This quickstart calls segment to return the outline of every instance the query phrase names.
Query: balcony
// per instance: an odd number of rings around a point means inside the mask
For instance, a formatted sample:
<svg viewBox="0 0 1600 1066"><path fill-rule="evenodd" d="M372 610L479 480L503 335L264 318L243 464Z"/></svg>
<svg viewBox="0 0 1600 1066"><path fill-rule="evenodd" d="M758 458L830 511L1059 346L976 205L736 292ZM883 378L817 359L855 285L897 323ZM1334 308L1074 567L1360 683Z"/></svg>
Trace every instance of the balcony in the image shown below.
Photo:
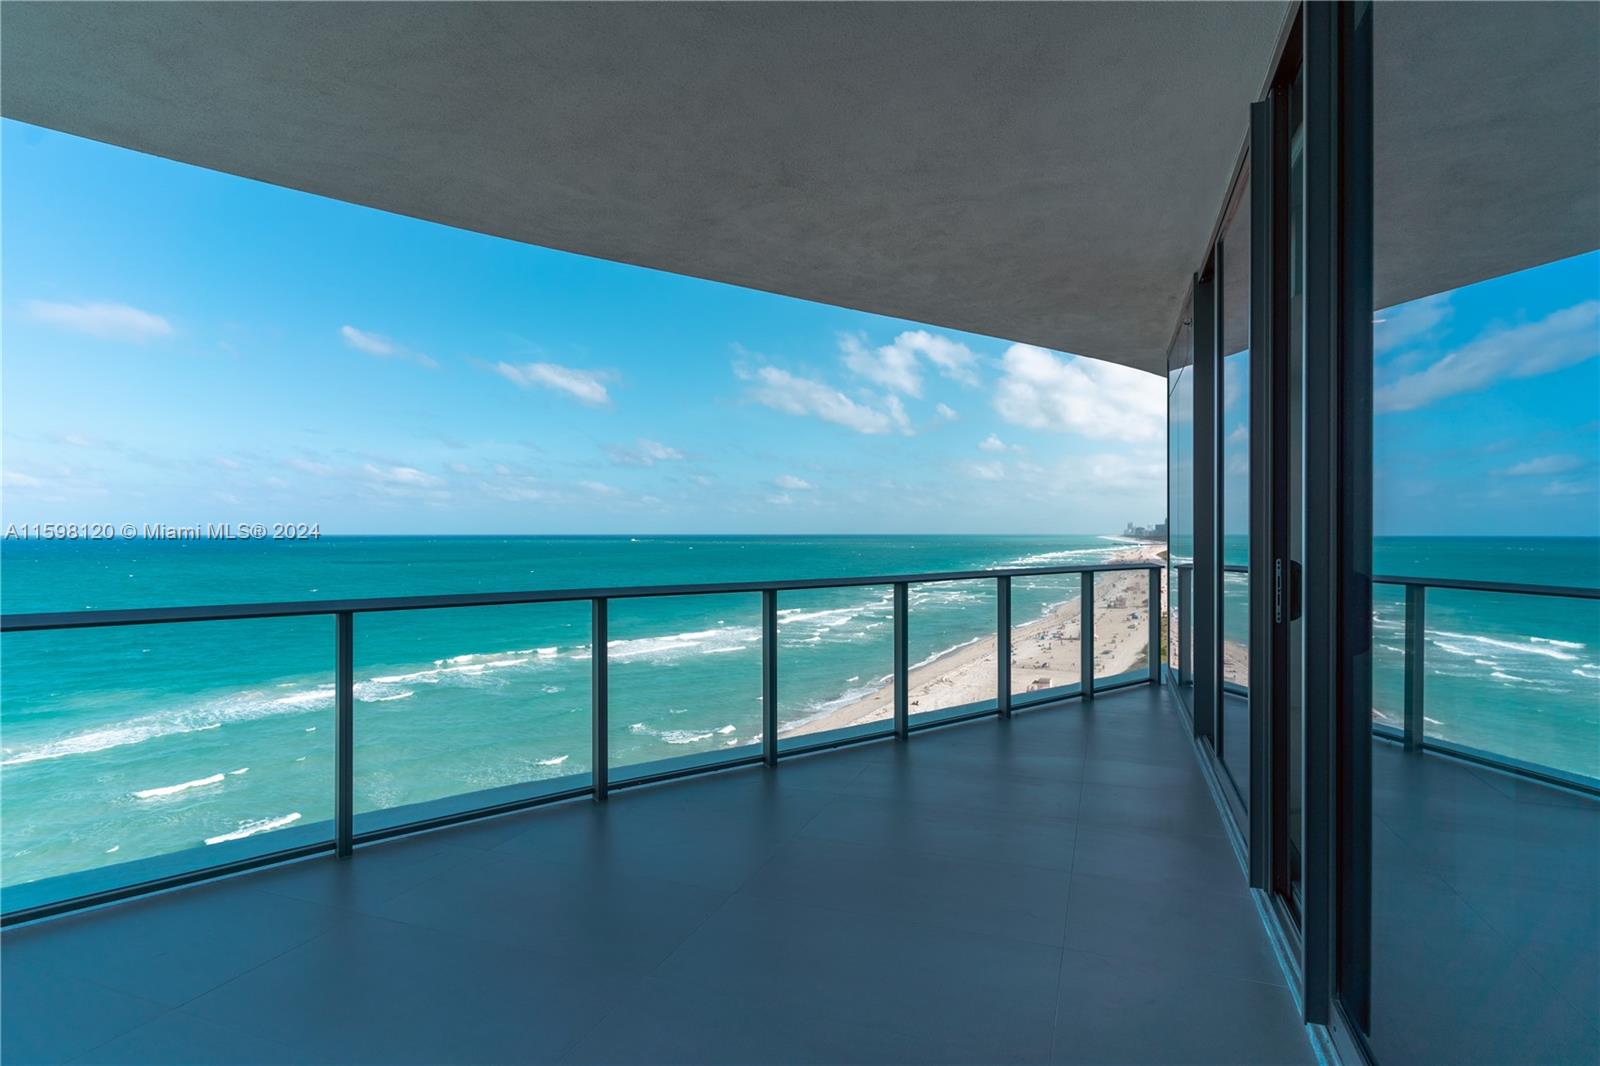
<svg viewBox="0 0 1600 1066"><path fill-rule="evenodd" d="M1182 722L1160 688L1142 684L1103 695L812 755L615 793L605 805L579 800L360 847L348 861L321 855L226 880L7 931L4 937L7 1061L695 1061L1313 1061L1313 1055Z"/></svg>

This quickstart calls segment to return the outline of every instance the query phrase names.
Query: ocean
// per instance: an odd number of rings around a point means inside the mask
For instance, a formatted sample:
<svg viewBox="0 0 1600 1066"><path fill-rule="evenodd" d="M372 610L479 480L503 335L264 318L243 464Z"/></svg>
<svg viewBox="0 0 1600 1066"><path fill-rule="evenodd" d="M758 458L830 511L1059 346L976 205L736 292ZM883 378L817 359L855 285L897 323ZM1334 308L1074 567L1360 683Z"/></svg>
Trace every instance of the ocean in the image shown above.
<svg viewBox="0 0 1600 1066"><path fill-rule="evenodd" d="M0 882L7 885L324 821L332 816L333 620L325 617L9 635L0 644L5 689L0 704ZM9 542L4 553L0 601L7 612L854 576L1095 562L1130 547L1119 538L1099 537L333 537L301 542L189 541ZM516 783L579 784L590 769L590 623L588 602L375 614L355 621L355 806L359 827L383 825L386 810ZM667 758L756 750L761 738L758 594L612 601L609 622L611 774ZM883 684L893 668L891 592L886 586L784 593L780 597L780 722L785 733ZM912 586L907 640L913 665L994 634L995 602L991 581ZM1013 617L1020 624L1077 595L1076 577L1014 581Z"/></svg>
<svg viewBox="0 0 1600 1066"><path fill-rule="evenodd" d="M4 684L0 713L0 883L10 885L325 823L332 816L333 619L308 618L8 635L0 645ZM1096 562L1130 547L1119 538L1095 536L596 537L332 537L303 542L194 541L8 542L0 559L0 604L7 613L621 585L791 579ZM533 781L554 789L582 782L590 767L588 604L580 603L393 613L356 619L355 797L358 827L384 825L385 811ZM1600 777L1600 604L1436 592L1429 598L1429 732L1565 770ZM758 595L614 601L610 617L612 773L678 756L757 751L761 733ZM780 595L780 720L785 734L884 683L893 665L889 588L868 587ZM1377 542L1379 572L1600 586L1600 540L1395 539ZM991 582L913 586L907 639L913 664L992 635L995 609ZM1400 593L1378 592L1375 708L1398 719ZM1012 616L1019 625L1076 594L1076 579L1016 580ZM1227 595L1230 638L1243 612L1242 585Z"/></svg>

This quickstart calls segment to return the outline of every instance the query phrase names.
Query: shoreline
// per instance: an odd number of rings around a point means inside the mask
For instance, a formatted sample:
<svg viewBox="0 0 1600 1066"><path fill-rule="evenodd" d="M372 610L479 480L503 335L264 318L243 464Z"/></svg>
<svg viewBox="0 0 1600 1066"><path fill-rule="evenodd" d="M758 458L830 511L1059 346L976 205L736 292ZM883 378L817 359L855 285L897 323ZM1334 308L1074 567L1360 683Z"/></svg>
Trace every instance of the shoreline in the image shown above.
<svg viewBox="0 0 1600 1066"><path fill-rule="evenodd" d="M1073 596L1032 621L1012 626L1011 692L1014 697L1078 682L1080 673L1079 628L1080 596ZM1148 648L1148 579L1144 572L1097 574L1095 593L1096 676L1113 676L1134 670L1143 663ZM996 700L997 635L990 634L953 648L908 671L909 713L913 716L951 707ZM893 714L893 681L887 681L868 693L779 730L781 737L796 737L890 719ZM1164 545L1151 542L1133 545L1108 557L1107 562L1160 562ZM1161 572L1162 598L1165 602L1165 568Z"/></svg>

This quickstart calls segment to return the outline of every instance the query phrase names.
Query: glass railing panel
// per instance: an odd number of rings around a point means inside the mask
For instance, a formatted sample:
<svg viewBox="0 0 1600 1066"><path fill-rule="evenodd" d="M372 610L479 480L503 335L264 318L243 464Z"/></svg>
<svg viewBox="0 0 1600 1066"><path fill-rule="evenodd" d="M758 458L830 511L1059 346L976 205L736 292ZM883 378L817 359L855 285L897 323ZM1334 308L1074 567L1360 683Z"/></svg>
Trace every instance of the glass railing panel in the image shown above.
<svg viewBox="0 0 1600 1066"><path fill-rule="evenodd" d="M1081 577L1076 573L1011 579L1011 691L1014 708L1074 695L1080 691L1081 667L1080 619Z"/></svg>
<svg viewBox="0 0 1600 1066"><path fill-rule="evenodd" d="M1404 730L1406 617L1405 608L1406 593L1404 587L1374 584L1372 590L1373 609L1372 626L1372 719L1374 726L1399 732Z"/></svg>
<svg viewBox="0 0 1600 1066"><path fill-rule="evenodd" d="M609 778L614 783L670 771L720 763L760 753L762 726L761 689L761 599L759 593L617 599L609 603Z"/></svg>
<svg viewBox="0 0 1600 1066"><path fill-rule="evenodd" d="M1149 634L1150 628L1149 571L1102 571L1094 576L1095 596L1095 678L1098 687L1149 677Z"/></svg>
<svg viewBox="0 0 1600 1066"><path fill-rule="evenodd" d="M1249 681L1249 589L1248 574L1235 569L1228 569L1223 575L1222 609L1223 613L1223 642L1221 674L1225 686L1237 686L1241 689L1247 688Z"/></svg>
<svg viewBox="0 0 1600 1066"><path fill-rule="evenodd" d="M778 600L778 699L779 751L790 750L845 735L864 735L892 731L894 698L893 679L894 642L893 594L891 585L779 592Z"/></svg>
<svg viewBox="0 0 1600 1066"><path fill-rule="evenodd" d="M332 839L335 624L331 617L156 625L6 634L0 646L5 693L0 719L0 906L8 913Z"/></svg>
<svg viewBox="0 0 1600 1066"><path fill-rule="evenodd" d="M1426 593L1424 738L1583 778L1600 786L1600 601L1429 588Z"/></svg>
<svg viewBox="0 0 1600 1066"><path fill-rule="evenodd" d="M354 831L362 833L587 786L591 765L590 608L586 602L374 613L354 618Z"/></svg>
<svg viewBox="0 0 1600 1066"><path fill-rule="evenodd" d="M978 579L914 584L908 588L908 713L912 722L995 709L997 705L997 664L998 620L995 581Z"/></svg>

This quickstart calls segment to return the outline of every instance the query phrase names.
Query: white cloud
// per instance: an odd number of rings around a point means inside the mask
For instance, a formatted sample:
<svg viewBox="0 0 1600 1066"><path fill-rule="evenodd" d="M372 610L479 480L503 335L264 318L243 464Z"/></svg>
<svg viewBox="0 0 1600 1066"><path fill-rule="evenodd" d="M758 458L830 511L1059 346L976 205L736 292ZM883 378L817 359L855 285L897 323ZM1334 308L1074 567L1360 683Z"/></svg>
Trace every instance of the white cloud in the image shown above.
<svg viewBox="0 0 1600 1066"><path fill-rule="evenodd" d="M1569 472L1583 465L1583 461L1576 455L1559 454L1534 458L1510 467L1501 473L1512 476L1553 475Z"/></svg>
<svg viewBox="0 0 1600 1066"><path fill-rule="evenodd" d="M766 503L777 506L788 506L793 504L794 498L790 495L785 493L766 496Z"/></svg>
<svg viewBox="0 0 1600 1066"><path fill-rule="evenodd" d="M1450 302L1451 293L1442 293L1389 309L1374 318L1374 349L1380 357L1393 353L1417 340L1426 338L1451 317L1453 312Z"/></svg>
<svg viewBox="0 0 1600 1066"><path fill-rule="evenodd" d="M970 476L983 480L997 481L1006 479L1006 470L1003 462L996 461L992 462L973 462L965 464L964 468Z"/></svg>
<svg viewBox="0 0 1600 1066"><path fill-rule="evenodd" d="M174 330L170 322L163 316L126 305L114 303L58 303L34 300L28 304L28 314L36 321L103 339L142 343L173 335Z"/></svg>
<svg viewBox="0 0 1600 1066"><path fill-rule="evenodd" d="M913 432L910 418L899 397L889 393L884 399L887 414L893 423L900 432L910 436Z"/></svg>
<svg viewBox="0 0 1600 1066"><path fill-rule="evenodd" d="M428 368L437 368L437 362L426 354L408 349L382 335L362 330L347 324L341 327L339 332L346 345L355 350L381 358L403 359Z"/></svg>
<svg viewBox="0 0 1600 1066"><path fill-rule="evenodd" d="M1597 487L1593 482L1578 480L1562 480L1558 479L1545 486L1542 494L1550 496L1574 496L1591 494L1597 491Z"/></svg>
<svg viewBox="0 0 1600 1066"><path fill-rule="evenodd" d="M810 415L864 434L881 435L897 429L909 433L909 422L899 402L892 402L883 410L855 401L836 389L815 380L799 377L777 367L763 366L750 371L736 366L735 372L740 378L753 383L746 393L750 399L779 411L794 415Z"/></svg>
<svg viewBox="0 0 1600 1066"><path fill-rule="evenodd" d="M1249 426L1241 424L1228 434L1226 438L1226 442L1231 445L1240 446L1248 445L1249 439Z"/></svg>
<svg viewBox="0 0 1600 1066"><path fill-rule="evenodd" d="M842 335L839 340L845 366L854 373L883 387L920 397L922 390L921 376L917 371L916 352L891 345L872 350L867 347L862 337L857 335Z"/></svg>
<svg viewBox="0 0 1600 1066"><path fill-rule="evenodd" d="M1600 355L1600 300L1589 300L1556 312L1536 322L1490 331L1415 373L1405 375L1375 389L1375 406L1380 413L1413 410L1449 396L1482 390L1501 380L1531 377L1561 369Z"/></svg>
<svg viewBox="0 0 1600 1066"><path fill-rule="evenodd" d="M634 448L619 446L609 446L606 450L613 462L619 465L634 466L652 466L659 462L680 461L686 457L680 450L660 442L639 437Z"/></svg>
<svg viewBox="0 0 1600 1066"><path fill-rule="evenodd" d="M887 389L920 398L923 386L919 365L924 360L933 365L941 374L966 386L979 384L975 369L978 357L965 345L946 337L923 330L903 331L889 344L870 350L861 335L841 335L840 344L845 364L851 371Z"/></svg>
<svg viewBox="0 0 1600 1066"><path fill-rule="evenodd" d="M988 452L1004 452L1010 450L1010 446L1005 443L997 434L991 433L984 440L980 442L978 446L980 450Z"/></svg>
<svg viewBox="0 0 1600 1066"><path fill-rule="evenodd" d="M340 327L341 336L349 347L374 355L387 357L398 353L392 341L380 335L367 332L346 324Z"/></svg>
<svg viewBox="0 0 1600 1066"><path fill-rule="evenodd" d="M43 484L39 479L18 471L6 470L0 473L0 485L16 488L21 487L35 487Z"/></svg>
<svg viewBox="0 0 1600 1066"><path fill-rule="evenodd" d="M588 405L601 406L610 404L610 396L605 384L606 374L547 363L531 363L520 366L499 362L492 368L500 375L523 388L542 387L568 393Z"/></svg>
<svg viewBox="0 0 1600 1066"><path fill-rule="evenodd" d="M426 487L439 484L442 480L435 475L429 474L414 467L402 466L392 466L382 467L369 463L362 468L369 479L388 485L414 487Z"/></svg>
<svg viewBox="0 0 1600 1066"><path fill-rule="evenodd" d="M993 406L1006 421L1029 428L1076 433L1084 437L1137 442L1162 440L1165 432L1166 408L1165 384L1160 377L1113 364L1072 356L1063 358L1035 346L1014 343L1003 355L1003 375L997 386Z"/></svg>
<svg viewBox="0 0 1600 1066"><path fill-rule="evenodd" d="M941 418L947 421L954 421L959 419L959 414L951 407L943 403L938 403L935 408L936 414Z"/></svg>
<svg viewBox="0 0 1600 1066"><path fill-rule="evenodd" d="M610 497L622 495L622 490L614 485L592 480L579 481L579 487L595 495Z"/></svg>
<svg viewBox="0 0 1600 1066"><path fill-rule="evenodd" d="M230 457L220 456L213 459L213 462L217 467L228 470L238 470L242 468L242 464Z"/></svg>
<svg viewBox="0 0 1600 1066"><path fill-rule="evenodd" d="M815 489L815 485L806 480L791 474L786 474L774 479L773 484L780 489L796 491L810 491Z"/></svg>

